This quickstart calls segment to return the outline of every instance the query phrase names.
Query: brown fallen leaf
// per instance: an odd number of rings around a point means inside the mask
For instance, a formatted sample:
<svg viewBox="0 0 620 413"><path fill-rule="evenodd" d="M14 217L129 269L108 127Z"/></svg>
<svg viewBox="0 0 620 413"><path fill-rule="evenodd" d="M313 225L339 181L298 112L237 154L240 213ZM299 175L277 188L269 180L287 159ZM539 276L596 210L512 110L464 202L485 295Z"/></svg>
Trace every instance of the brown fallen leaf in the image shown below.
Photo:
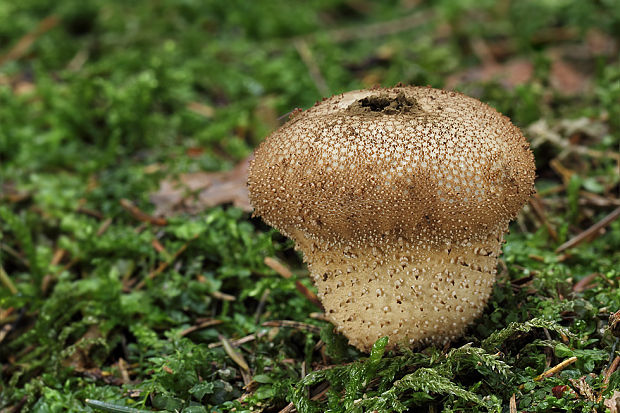
<svg viewBox="0 0 620 413"><path fill-rule="evenodd" d="M160 182L159 190L151 195L150 199L156 207L153 215L167 217L182 213L196 214L210 207L231 203L235 206L247 212L253 211L250 203L246 184L249 164L252 157L248 157L231 170L223 172L199 172L182 174L175 178L167 178Z"/></svg>
<svg viewBox="0 0 620 413"><path fill-rule="evenodd" d="M589 84L589 78L585 75L576 70L574 66L558 57L554 59L551 65L549 76L549 81L552 87L558 92L565 95L574 95L586 90Z"/></svg>

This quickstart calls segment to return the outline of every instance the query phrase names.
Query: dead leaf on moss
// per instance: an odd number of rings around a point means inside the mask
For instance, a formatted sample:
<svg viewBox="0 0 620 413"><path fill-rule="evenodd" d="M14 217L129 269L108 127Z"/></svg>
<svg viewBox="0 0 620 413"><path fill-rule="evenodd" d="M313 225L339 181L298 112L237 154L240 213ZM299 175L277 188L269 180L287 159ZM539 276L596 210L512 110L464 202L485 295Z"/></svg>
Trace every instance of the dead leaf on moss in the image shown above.
<svg viewBox="0 0 620 413"><path fill-rule="evenodd" d="M589 78L575 69L572 65L559 58L552 62L549 76L549 80L552 87L558 92L565 95L574 95L586 90L589 85Z"/></svg>
<svg viewBox="0 0 620 413"><path fill-rule="evenodd" d="M250 158L249 156L232 170L223 172L199 172L182 174L175 178L167 178L160 182L159 190L151 195L150 199L156 207L154 215L167 217L182 213L196 214L210 207L225 204L231 204L247 212L253 211L250 203L246 184Z"/></svg>

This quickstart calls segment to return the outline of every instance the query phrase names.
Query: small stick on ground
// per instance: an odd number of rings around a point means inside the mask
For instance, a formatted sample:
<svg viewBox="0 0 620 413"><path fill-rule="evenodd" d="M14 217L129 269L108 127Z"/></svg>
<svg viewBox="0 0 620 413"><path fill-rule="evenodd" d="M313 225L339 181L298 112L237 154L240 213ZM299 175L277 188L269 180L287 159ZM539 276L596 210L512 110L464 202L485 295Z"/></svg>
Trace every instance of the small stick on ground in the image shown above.
<svg viewBox="0 0 620 413"><path fill-rule="evenodd" d="M269 321L262 323L262 326L269 327L287 327L311 332L319 334L320 330L320 327L305 323L289 320L275 320L273 321Z"/></svg>
<svg viewBox="0 0 620 413"><path fill-rule="evenodd" d="M312 397L311 395L311 400L314 401L321 399L327 393L330 388L330 387L329 383L324 383L323 386L318 387L315 392L315 393Z"/></svg>
<svg viewBox="0 0 620 413"><path fill-rule="evenodd" d="M607 389L610 379L611 375L617 370L619 365L620 365L620 356L616 356L615 358L608 369L606 370L602 387L599 395L597 399L598 403L602 400L603 392Z"/></svg>
<svg viewBox="0 0 620 413"><path fill-rule="evenodd" d="M95 218L101 220L104 218L103 214L98 211L88 208L81 206L77 208L76 212L84 214Z"/></svg>
<svg viewBox="0 0 620 413"><path fill-rule="evenodd" d="M223 301L227 301L231 302L236 301L236 297L232 295L223 293L219 291L214 291L210 293L209 293L213 298L218 299Z"/></svg>
<svg viewBox="0 0 620 413"><path fill-rule="evenodd" d="M51 15L42 20L37 26L37 27L25 35L4 55L0 57L0 66L1 66L8 61L21 59L20 58L25 55L35 41L43 34L58 25L60 20L57 16Z"/></svg>
<svg viewBox="0 0 620 413"><path fill-rule="evenodd" d="M182 337L183 337L196 331L215 325L222 324L222 320L211 319L207 319L196 325L189 327L178 334Z"/></svg>
<svg viewBox="0 0 620 413"><path fill-rule="evenodd" d="M50 263L50 267L54 267L60 264L66 253L66 249L60 248L55 251L55 252ZM43 278L41 290L45 295L51 283L55 278L53 274L47 273Z"/></svg>
<svg viewBox="0 0 620 413"><path fill-rule="evenodd" d="M9 408L7 406L6 411L9 413L17 413L21 412L24 406L25 406L28 399L28 395L26 395L22 397L22 398L18 403Z"/></svg>
<svg viewBox="0 0 620 413"><path fill-rule="evenodd" d="M587 191L581 190L583 191L579 191L579 195L581 196L580 203L586 203L591 204L595 206L600 207L620 206L620 199L613 198L601 196Z"/></svg>
<svg viewBox="0 0 620 413"><path fill-rule="evenodd" d="M617 369L620 364L620 356L616 356L610 366L605 373L604 382L605 385L608 384L611 376Z"/></svg>
<svg viewBox="0 0 620 413"><path fill-rule="evenodd" d="M98 237L104 234L110 226L112 224L113 220L112 218L107 218L100 226L97 231L96 234Z"/></svg>
<svg viewBox="0 0 620 413"><path fill-rule="evenodd" d="M274 258L269 257L265 257L264 262L266 265L275 271L285 279L292 279L293 275L289 268L288 268L278 260Z"/></svg>
<svg viewBox="0 0 620 413"><path fill-rule="evenodd" d="M229 344L233 347L237 347L255 340L260 337L261 337L266 333L263 332L255 334L251 334L242 338L235 340L229 341ZM215 343L210 343L208 346L209 349L216 348L222 346L222 342L213 342Z"/></svg>
<svg viewBox="0 0 620 413"><path fill-rule="evenodd" d="M290 413L296 410L294 405L292 402L278 412L279 413Z"/></svg>
<svg viewBox="0 0 620 413"><path fill-rule="evenodd" d="M314 312L309 314L309 317L316 320L326 321L328 322L330 321L326 315L324 314L326 313L318 312Z"/></svg>
<svg viewBox="0 0 620 413"><path fill-rule="evenodd" d="M141 210L135 205L130 201L126 199L121 199L120 204L123 208L130 212L133 217L137 220L143 222L149 223L158 226L163 226L167 225L167 219L154 217L146 213Z"/></svg>
<svg viewBox="0 0 620 413"><path fill-rule="evenodd" d="M156 240L156 238L151 241L151 244L156 251L164 256L166 259L170 259L171 257L169 253L157 238Z"/></svg>
<svg viewBox="0 0 620 413"><path fill-rule="evenodd" d="M292 272L283 264L279 261L271 257L265 257L264 262L266 265L275 271L285 279L291 279L293 276ZM297 279L295 282L296 289L306 297L310 301L318 307L322 309L322 305L320 301L316 295L300 282Z"/></svg>
<svg viewBox="0 0 620 413"><path fill-rule="evenodd" d="M30 268L30 263L24 258L22 254L8 245L6 244L0 243L0 251L4 251L16 259L22 265L26 268Z"/></svg>
<svg viewBox="0 0 620 413"><path fill-rule="evenodd" d="M510 413L517 413L516 396L516 395L517 394L513 393L510 399L509 405L510 409Z"/></svg>
<svg viewBox="0 0 620 413"><path fill-rule="evenodd" d="M586 290L592 287L592 283L595 279L601 275L600 273L593 273L588 275L573 285L573 291L578 293Z"/></svg>
<svg viewBox="0 0 620 413"><path fill-rule="evenodd" d="M545 372L534 378L534 381L540 381L553 375L561 371L566 367L572 364L577 361L577 357L570 357Z"/></svg>
<svg viewBox="0 0 620 413"><path fill-rule="evenodd" d="M180 247L171 258L171 259L167 261L161 262L157 268L149 273L146 279L153 279L161 273L171 265L188 247L190 242L196 238L196 236L189 241ZM145 284L145 280L142 280L137 284L136 289L140 289L143 288Z"/></svg>
<svg viewBox="0 0 620 413"><path fill-rule="evenodd" d="M570 248L574 247L578 245L587 239L594 239L599 235L599 231L608 225L620 216L620 206L613 211L598 222L579 234L563 244L557 248L555 252L558 253Z"/></svg>

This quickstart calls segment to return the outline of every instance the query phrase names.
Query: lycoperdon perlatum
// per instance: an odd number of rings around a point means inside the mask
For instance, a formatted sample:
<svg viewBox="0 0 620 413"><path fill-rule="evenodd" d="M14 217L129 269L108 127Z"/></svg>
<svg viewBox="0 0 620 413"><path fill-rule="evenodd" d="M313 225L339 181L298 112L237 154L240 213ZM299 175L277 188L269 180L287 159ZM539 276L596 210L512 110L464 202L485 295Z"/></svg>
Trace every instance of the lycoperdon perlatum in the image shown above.
<svg viewBox="0 0 620 413"><path fill-rule="evenodd" d="M329 320L359 349L367 352L379 337L389 336L389 348L418 345L432 342L441 344L459 337L483 310L492 290L503 237L508 225L532 194L535 174L534 160L527 141L516 126L490 106L460 93L424 87L401 86L347 92L324 100L304 112L296 112L290 120L266 139L256 150L248 181L251 202L257 215L295 241L308 266Z"/></svg>

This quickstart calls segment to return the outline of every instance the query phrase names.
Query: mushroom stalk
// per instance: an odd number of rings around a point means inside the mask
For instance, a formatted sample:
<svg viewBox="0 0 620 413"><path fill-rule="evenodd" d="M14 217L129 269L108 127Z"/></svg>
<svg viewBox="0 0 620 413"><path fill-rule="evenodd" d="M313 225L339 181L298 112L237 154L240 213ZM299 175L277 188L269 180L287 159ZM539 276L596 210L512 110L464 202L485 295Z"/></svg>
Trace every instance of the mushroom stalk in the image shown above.
<svg viewBox="0 0 620 413"><path fill-rule="evenodd" d="M501 247L503 230L490 234L484 239L437 243L433 240L419 239L413 241L402 238L367 241L361 245L339 244L321 248L310 239L295 236L298 247L302 250L327 316L349 340L351 344L364 351L370 351L371 346L378 338L389 336L391 346L408 346L434 342L441 344L459 337L465 328L481 313L493 287L496 271L497 260Z"/></svg>

